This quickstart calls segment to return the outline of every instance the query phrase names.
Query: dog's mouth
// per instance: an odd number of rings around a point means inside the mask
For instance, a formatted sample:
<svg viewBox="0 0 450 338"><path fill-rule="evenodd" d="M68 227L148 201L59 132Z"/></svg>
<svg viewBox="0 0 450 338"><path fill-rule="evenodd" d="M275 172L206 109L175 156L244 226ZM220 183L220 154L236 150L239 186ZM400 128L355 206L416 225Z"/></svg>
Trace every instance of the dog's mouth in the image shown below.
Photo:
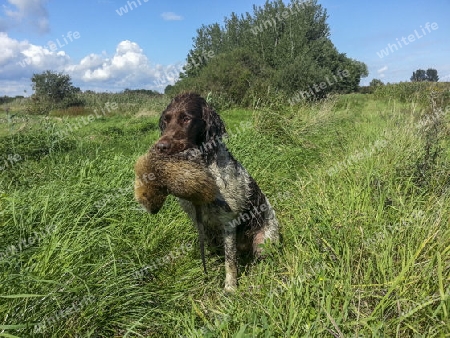
<svg viewBox="0 0 450 338"><path fill-rule="evenodd" d="M185 142L173 140L161 139L156 143L156 148L159 153L167 155L172 155L180 153L190 149L196 148L198 147L194 144L189 143L191 142Z"/></svg>

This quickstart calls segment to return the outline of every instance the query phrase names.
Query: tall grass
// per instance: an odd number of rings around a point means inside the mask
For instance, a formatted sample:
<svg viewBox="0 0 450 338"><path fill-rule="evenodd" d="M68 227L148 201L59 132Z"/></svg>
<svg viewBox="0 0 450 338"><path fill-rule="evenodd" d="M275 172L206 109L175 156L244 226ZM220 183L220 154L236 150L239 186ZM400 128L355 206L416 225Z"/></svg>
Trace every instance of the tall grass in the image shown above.
<svg viewBox="0 0 450 338"><path fill-rule="evenodd" d="M344 95L316 105L253 110L235 109L221 112L231 132L227 144L237 159L243 163L273 203L281 225L282 245L273 249L263 262L242 267L237 294L228 295L223 292L223 259L211 253L207 255L208 276L203 275L196 232L172 197L156 216L143 213L132 198L133 161L158 137L157 116L117 115L105 116L71 133L71 146L34 159L31 135L16 136L14 145L26 151L25 144L30 143L30 158L0 174L0 337L268 337L383 337L443 337L450 334L450 244L449 119L447 112L437 113L441 101L407 102L361 95ZM38 142L46 143L44 135Z"/></svg>
<svg viewBox="0 0 450 338"><path fill-rule="evenodd" d="M403 82L396 84L389 84L381 86L377 86L375 90L374 95L379 98L386 98L395 99L404 102L414 102L426 107L429 103L429 99L430 93L434 92L439 97L440 105L445 107L443 101L449 103L450 99L450 87L449 83L429 82Z"/></svg>

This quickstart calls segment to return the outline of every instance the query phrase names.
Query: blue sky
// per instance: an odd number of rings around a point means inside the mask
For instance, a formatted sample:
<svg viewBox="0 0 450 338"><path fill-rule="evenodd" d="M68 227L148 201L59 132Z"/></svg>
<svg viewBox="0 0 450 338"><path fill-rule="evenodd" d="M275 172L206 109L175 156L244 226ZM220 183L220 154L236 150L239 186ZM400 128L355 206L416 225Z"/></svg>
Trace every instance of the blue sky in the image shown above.
<svg viewBox="0 0 450 338"><path fill-rule="evenodd" d="M174 0L170 1L150 0L0 0L0 95L27 95L32 93L30 79L32 75L50 69L70 74L75 84L84 90L89 89L100 91L118 91L128 88L143 88L161 90L175 80L190 48L197 29L203 24L220 23L232 12L241 13L252 12L253 4L262 5L264 0L204 0L196 1ZM361 84L368 84L372 78L379 78L386 82L408 81L414 70L419 69L436 68L442 81L450 81L450 21L447 17L450 12L450 0L404 0L377 2L357 0L318 0L328 11L331 39L340 52L367 64L370 74Z"/></svg>

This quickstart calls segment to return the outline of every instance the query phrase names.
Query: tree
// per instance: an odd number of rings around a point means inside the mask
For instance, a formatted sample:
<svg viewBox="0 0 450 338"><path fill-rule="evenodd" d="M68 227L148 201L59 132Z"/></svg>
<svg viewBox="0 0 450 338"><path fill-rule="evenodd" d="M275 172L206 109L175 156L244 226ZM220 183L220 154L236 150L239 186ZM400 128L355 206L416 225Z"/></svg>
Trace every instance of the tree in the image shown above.
<svg viewBox="0 0 450 338"><path fill-rule="evenodd" d="M410 79L413 82L419 82L426 81L433 82L437 82L439 79L437 72L437 70L429 68L427 71L420 69L419 69L415 71Z"/></svg>
<svg viewBox="0 0 450 338"><path fill-rule="evenodd" d="M170 84L166 86L164 90L164 94L169 94L169 95L171 94L173 89L173 85L170 85Z"/></svg>
<svg viewBox="0 0 450 338"><path fill-rule="evenodd" d="M409 79L413 82L419 82L426 81L426 72L424 70L420 69L416 70L418 71L413 72L413 74L411 78Z"/></svg>
<svg viewBox="0 0 450 338"><path fill-rule="evenodd" d="M384 86L384 83L379 79L375 79L375 78L370 82L369 86L372 87Z"/></svg>
<svg viewBox="0 0 450 338"><path fill-rule="evenodd" d="M429 68L426 72L427 80L431 82L438 82L439 78L438 75L437 70Z"/></svg>
<svg viewBox="0 0 450 338"><path fill-rule="evenodd" d="M175 85L169 89L175 93L190 87L207 91L218 90L232 101L239 104L251 97L266 97L269 89L291 97L299 92L311 91L314 86L321 86L320 91L315 89L311 99L318 99L332 92L350 92L358 90L360 79L368 75L367 67L364 63L354 60L339 52L330 39L330 30L326 21L328 17L326 10L315 0L292 0L287 4L281 0L267 0L263 6L253 6L253 14L248 13L239 16L233 12L230 18L225 18L224 25L216 23L202 27L197 30L197 35L193 40L193 46L187 57L187 65L195 64L195 67L186 68ZM210 54L215 56L204 62L199 62Z"/></svg>
<svg viewBox="0 0 450 338"><path fill-rule="evenodd" d="M66 107L75 105L79 105L82 103L76 98L76 94L81 93L80 88L73 86L70 76L66 74L53 72L53 71L48 70L40 74L33 74L31 79L32 83L32 87L35 92L34 95L38 100L48 102L53 105Z"/></svg>

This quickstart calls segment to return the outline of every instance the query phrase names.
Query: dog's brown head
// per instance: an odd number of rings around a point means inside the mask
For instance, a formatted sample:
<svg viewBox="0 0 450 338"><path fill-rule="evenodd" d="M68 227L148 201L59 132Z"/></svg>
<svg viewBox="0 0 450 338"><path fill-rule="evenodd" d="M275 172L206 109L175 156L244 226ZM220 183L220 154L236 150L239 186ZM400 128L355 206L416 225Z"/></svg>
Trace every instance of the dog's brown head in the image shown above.
<svg viewBox="0 0 450 338"><path fill-rule="evenodd" d="M207 104L206 100L199 95L194 93L184 93L176 96L162 113L159 121L159 125L161 132L161 138L157 141L156 147L159 152L169 155L181 152L190 148L195 148L221 137L226 132L224 124L219 115Z"/></svg>

